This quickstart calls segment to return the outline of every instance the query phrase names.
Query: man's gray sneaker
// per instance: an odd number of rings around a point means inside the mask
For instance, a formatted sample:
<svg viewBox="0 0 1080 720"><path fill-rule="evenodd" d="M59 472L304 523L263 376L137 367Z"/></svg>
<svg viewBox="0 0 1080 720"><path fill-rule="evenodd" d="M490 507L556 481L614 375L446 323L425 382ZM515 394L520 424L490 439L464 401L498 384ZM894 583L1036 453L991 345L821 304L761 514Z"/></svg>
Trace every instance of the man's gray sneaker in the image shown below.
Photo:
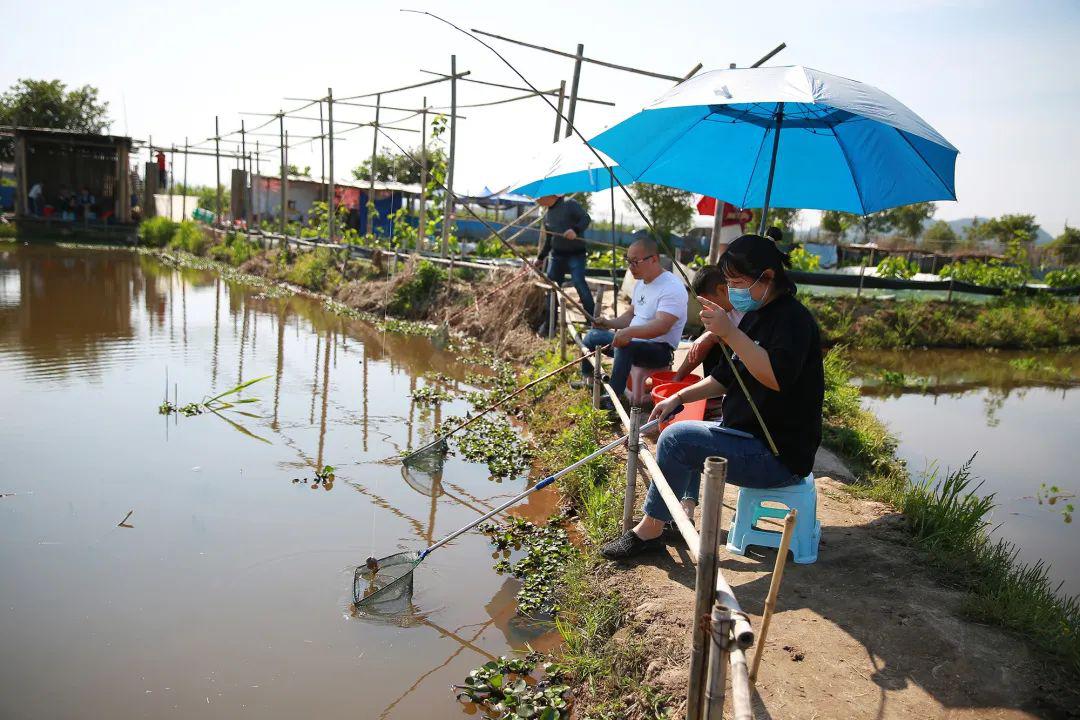
<svg viewBox="0 0 1080 720"><path fill-rule="evenodd" d="M606 558L612 560L624 560L645 552L658 549L664 546L662 539L644 540L637 536L632 530L628 530L615 540L601 546L600 553Z"/></svg>

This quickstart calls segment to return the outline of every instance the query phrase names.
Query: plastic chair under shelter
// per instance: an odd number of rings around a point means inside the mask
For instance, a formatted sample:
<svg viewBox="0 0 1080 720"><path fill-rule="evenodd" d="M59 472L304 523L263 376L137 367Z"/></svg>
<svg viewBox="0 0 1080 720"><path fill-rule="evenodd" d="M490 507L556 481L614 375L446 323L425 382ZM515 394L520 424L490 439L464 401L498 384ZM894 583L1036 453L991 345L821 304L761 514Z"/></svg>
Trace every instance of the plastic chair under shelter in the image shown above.
<svg viewBox="0 0 1080 720"><path fill-rule="evenodd" d="M783 520L791 508L798 512L790 545L795 563L810 564L817 560L821 529L816 514L817 496L814 475L810 473L798 483L790 486L760 489L740 488L735 515L729 528L727 550L733 554L745 555L748 545L779 548L782 532L758 528L756 523L763 518ZM764 503L778 504L784 507L773 507Z"/></svg>

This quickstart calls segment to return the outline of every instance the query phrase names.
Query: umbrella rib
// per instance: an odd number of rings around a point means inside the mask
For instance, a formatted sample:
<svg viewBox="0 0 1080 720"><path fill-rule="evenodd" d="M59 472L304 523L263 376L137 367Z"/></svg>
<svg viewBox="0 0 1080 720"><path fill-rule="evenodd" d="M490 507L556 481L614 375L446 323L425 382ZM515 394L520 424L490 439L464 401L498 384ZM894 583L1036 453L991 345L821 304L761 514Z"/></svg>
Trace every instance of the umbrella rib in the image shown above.
<svg viewBox="0 0 1080 720"><path fill-rule="evenodd" d="M866 207L857 178L856 177L847 152L845 144L841 139L836 131L835 125L831 130L847 166L860 204L861 214L866 216Z"/></svg>
<svg viewBox="0 0 1080 720"><path fill-rule="evenodd" d="M950 190L948 186L941 177L933 166L914 145L901 130L897 128L892 128L897 132L919 157L930 170L941 184L943 189L950 194L952 200L956 200L955 192Z"/></svg>
<svg viewBox="0 0 1080 720"><path fill-rule="evenodd" d="M750 178L748 180L742 199L741 207L743 208L747 207L748 197L749 191L753 181L760 159L762 150L768 135L769 130L766 126L764 130L759 148L756 154L755 159Z"/></svg>

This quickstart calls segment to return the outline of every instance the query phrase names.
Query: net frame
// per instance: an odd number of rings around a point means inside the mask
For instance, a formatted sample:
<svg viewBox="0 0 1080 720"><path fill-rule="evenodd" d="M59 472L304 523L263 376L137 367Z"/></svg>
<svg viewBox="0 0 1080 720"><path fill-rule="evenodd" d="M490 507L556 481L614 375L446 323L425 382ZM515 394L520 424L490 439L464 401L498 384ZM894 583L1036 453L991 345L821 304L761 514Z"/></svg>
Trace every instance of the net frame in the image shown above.
<svg viewBox="0 0 1080 720"><path fill-rule="evenodd" d="M353 599L357 608L375 609L381 604L394 602L412 596L414 570L422 559L417 551L406 551L378 559L378 570L373 574L366 565L358 566L354 572ZM370 583L366 589L361 587L363 582ZM372 584L382 582L372 590Z"/></svg>

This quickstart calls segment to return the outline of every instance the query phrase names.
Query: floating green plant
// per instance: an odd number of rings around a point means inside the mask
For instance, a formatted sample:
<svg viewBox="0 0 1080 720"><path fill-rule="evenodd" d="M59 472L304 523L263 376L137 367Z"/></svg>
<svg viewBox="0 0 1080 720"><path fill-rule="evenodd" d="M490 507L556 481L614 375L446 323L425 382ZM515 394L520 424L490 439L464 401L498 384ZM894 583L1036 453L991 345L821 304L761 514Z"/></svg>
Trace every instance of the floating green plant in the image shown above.
<svg viewBox="0 0 1080 720"><path fill-rule="evenodd" d="M426 405L435 405L452 399L452 396L443 389L431 385L418 388L411 393L411 397L419 404Z"/></svg>
<svg viewBox="0 0 1080 720"><path fill-rule="evenodd" d="M501 574L509 574L523 581L517 596L519 611L529 616L544 615L554 616L558 614L557 589L567 564L575 552L558 518L541 527L520 518L511 518L505 526L489 523L478 526L479 530L488 536L496 550L507 552L512 549L524 551L524 556L515 563L505 556L494 564L494 569Z"/></svg>
<svg viewBox="0 0 1080 720"><path fill-rule="evenodd" d="M552 666L548 663L543 664L544 676L538 680L532 676L541 658L537 653L531 653L524 658L511 659L503 656L471 671L463 684L454 686L459 701L473 703L483 710L486 718L501 720L561 720L568 717L570 689L561 676L552 672Z"/></svg>
<svg viewBox="0 0 1080 720"><path fill-rule="evenodd" d="M457 448L465 458L471 461L486 463L492 475L497 478L505 478L517 476L528 467L532 454L529 444L520 438L516 430L509 423L484 418L478 421L456 438ZM447 427L453 428L448 422Z"/></svg>
<svg viewBox="0 0 1080 720"><path fill-rule="evenodd" d="M165 415L176 413L189 417L206 413L217 413L221 411L231 409L238 405L258 402L258 398L235 398L228 400L223 399L240 392L255 383L269 379L269 375L253 379L242 383L230 389L211 397L206 397L202 401L188 403L179 407L166 398L159 406L158 412Z"/></svg>

